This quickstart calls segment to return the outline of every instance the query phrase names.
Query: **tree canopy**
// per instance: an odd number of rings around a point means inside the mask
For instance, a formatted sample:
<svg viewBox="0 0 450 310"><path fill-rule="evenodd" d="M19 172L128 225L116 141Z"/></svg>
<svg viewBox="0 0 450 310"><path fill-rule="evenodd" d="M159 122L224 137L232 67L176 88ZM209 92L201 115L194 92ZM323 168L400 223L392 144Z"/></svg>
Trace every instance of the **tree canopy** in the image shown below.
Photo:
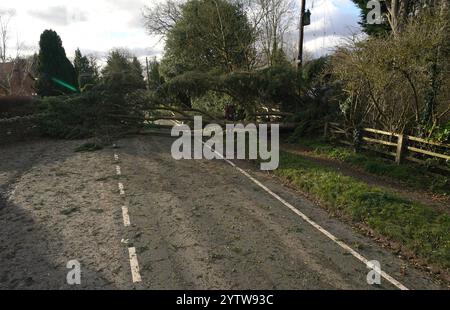
<svg viewBox="0 0 450 310"><path fill-rule="evenodd" d="M95 64L86 56L82 55L81 51L78 49L75 51L74 66L77 77L77 79L80 89L84 89L85 85L94 85L98 78L98 73Z"/></svg>
<svg viewBox="0 0 450 310"><path fill-rule="evenodd" d="M148 77L147 75L148 81L148 88L151 90L156 90L164 83L164 79L161 75L160 70L160 63L155 59L148 63L148 73L147 71Z"/></svg>
<svg viewBox="0 0 450 310"><path fill-rule="evenodd" d="M365 33L369 35L384 35L388 33L391 29L387 19L384 19L381 24L371 24L367 23L368 13L372 10L368 6L369 0L352 0L359 8L361 10L360 19L359 23ZM388 12L386 4L384 1L380 1L381 9L381 13L385 16Z"/></svg>
<svg viewBox="0 0 450 310"><path fill-rule="evenodd" d="M60 37L54 30L45 30L41 35L39 44L40 48L38 59L39 59L38 70L38 80L36 86L38 94L42 96L52 96L73 93L78 87L77 76L74 67L67 57Z"/></svg>
<svg viewBox="0 0 450 310"><path fill-rule="evenodd" d="M181 6L181 14L175 25L168 30L167 34L164 63L169 75L175 76L183 72L194 70L208 71L215 69L224 72L229 72L239 69L250 69L254 52L253 47L255 35L246 15L240 5L223 0L191 0Z"/></svg>
<svg viewBox="0 0 450 310"><path fill-rule="evenodd" d="M392 31L395 33L402 31L410 20L417 17L424 12L430 13L428 12L435 10L444 10L448 5L448 0L417 0L413 1L399 0L388 0L380 1L381 9L381 13L384 21L380 24L371 24L367 23L367 17L372 8L367 6L371 0L352 0L361 10L361 19L360 24L365 32L370 35L384 35Z"/></svg>
<svg viewBox="0 0 450 310"><path fill-rule="evenodd" d="M116 49L117 50L112 50L108 56L106 66L103 68L102 73L104 78L104 82L109 85L112 89L116 89L117 91L126 93L126 92L138 89L145 89L145 80L144 82L142 67L137 58L130 55L127 51Z"/></svg>

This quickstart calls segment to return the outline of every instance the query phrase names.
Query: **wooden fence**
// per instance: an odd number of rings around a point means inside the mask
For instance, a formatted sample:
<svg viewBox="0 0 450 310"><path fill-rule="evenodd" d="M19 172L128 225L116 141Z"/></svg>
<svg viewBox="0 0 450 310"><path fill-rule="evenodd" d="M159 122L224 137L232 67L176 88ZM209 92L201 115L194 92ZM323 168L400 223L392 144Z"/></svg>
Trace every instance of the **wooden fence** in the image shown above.
<svg viewBox="0 0 450 310"><path fill-rule="evenodd" d="M450 162L450 145L446 144L433 142L428 140L412 136L384 131L370 128L363 128L360 133L361 148L381 153L394 158L396 163L399 164L405 160L414 162L423 163L429 158L435 158L443 161ZM331 137L343 144L353 146L353 134L345 130L341 124L335 123L326 123L324 133L325 137Z"/></svg>

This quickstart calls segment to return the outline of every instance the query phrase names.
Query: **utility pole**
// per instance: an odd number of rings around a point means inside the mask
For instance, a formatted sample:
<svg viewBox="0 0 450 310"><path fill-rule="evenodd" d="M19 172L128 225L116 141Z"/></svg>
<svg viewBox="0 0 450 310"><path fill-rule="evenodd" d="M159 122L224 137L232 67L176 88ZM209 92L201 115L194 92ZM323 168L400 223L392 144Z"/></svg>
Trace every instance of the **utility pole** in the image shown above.
<svg viewBox="0 0 450 310"><path fill-rule="evenodd" d="M304 35L304 27L305 25L304 20L305 14L306 0L301 0L300 22L299 38L298 57L297 61L298 67L300 70L303 64L303 55Z"/></svg>

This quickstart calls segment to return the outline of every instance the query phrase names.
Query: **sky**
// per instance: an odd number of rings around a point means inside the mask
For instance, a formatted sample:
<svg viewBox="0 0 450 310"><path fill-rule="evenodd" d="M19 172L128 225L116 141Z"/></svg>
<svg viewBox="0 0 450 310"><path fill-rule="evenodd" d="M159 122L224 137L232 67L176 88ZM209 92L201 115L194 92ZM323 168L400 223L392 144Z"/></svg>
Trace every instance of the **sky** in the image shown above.
<svg viewBox="0 0 450 310"><path fill-rule="evenodd" d="M307 7L311 12L311 25L305 27L305 49L316 57L331 53L335 47L343 43L345 39L361 33L361 28L358 23L360 20L360 11L352 1L348 0L307 0Z"/></svg>
<svg viewBox="0 0 450 310"><path fill-rule="evenodd" d="M0 12L10 11L15 12L9 26L10 30L9 51L11 56L15 55L18 41L22 47L21 54L30 54L38 50L38 43L40 35L45 29L53 29L60 35L68 57L72 58L77 47L85 54L95 54L99 57L103 57L110 50L114 48L127 48L141 59L147 57L161 56L164 49L163 41L157 37L153 37L147 34L143 25L142 10L145 5L152 6L156 0L77 0L73 1L53 0L0 0ZM312 24L305 29L305 48L311 55L318 56L328 53L344 38L354 33L361 32L358 26L359 12L350 0L307 0L307 7L312 11ZM297 36L293 31L291 35L294 41Z"/></svg>

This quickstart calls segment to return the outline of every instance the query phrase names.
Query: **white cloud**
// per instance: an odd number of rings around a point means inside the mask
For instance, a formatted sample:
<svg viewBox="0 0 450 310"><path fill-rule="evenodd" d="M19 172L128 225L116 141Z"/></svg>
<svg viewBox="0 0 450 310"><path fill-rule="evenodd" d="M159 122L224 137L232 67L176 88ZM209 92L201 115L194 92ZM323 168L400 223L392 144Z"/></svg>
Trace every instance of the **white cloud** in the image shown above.
<svg viewBox="0 0 450 310"><path fill-rule="evenodd" d="M359 24L359 9L349 0L314 0L309 2L307 8L311 10L312 15L311 20L311 24L305 28L305 50L317 56L319 56L330 53L335 47L341 44L345 39L353 35L361 32Z"/></svg>
<svg viewBox="0 0 450 310"><path fill-rule="evenodd" d="M16 13L10 24L10 54L14 55L17 40L29 48L23 52L30 53L32 49L37 52L40 34L46 29L53 29L60 35L68 56L73 57L75 49L79 47L82 51L95 52L100 55L115 47L125 47L135 52L140 56L153 56L162 52L163 48L158 38L148 36L142 24L142 17L141 10L148 1L142 0L79 0L71 2L59 0L2 0L0 4L0 10L14 9Z"/></svg>
<svg viewBox="0 0 450 310"><path fill-rule="evenodd" d="M88 13L87 12L75 9L69 12L68 8L64 6L54 6L49 8L29 10L28 14L33 17L44 20L59 26L66 26L72 23L81 22L87 21L87 17Z"/></svg>
<svg viewBox="0 0 450 310"><path fill-rule="evenodd" d="M95 52L99 55L103 55L109 50L115 47L124 47L133 51L140 57L160 55L163 51L163 43L156 37L152 37L147 34L142 23L142 8L146 5L152 5L156 1L146 0L79 0L70 2L61 0L1 0L0 11L11 9L15 10L15 16L10 23L10 54L14 54L17 40L28 48L23 52L29 53L33 51L37 51L40 34L46 29L53 29L60 35L67 53L69 57L73 57L74 51L77 47L86 52ZM305 46L306 50L317 55L324 54L344 37L359 31L358 23L359 13L350 0L308 0L307 2L312 12L312 24L306 28L305 36ZM291 33L293 40L297 37L297 33Z"/></svg>

